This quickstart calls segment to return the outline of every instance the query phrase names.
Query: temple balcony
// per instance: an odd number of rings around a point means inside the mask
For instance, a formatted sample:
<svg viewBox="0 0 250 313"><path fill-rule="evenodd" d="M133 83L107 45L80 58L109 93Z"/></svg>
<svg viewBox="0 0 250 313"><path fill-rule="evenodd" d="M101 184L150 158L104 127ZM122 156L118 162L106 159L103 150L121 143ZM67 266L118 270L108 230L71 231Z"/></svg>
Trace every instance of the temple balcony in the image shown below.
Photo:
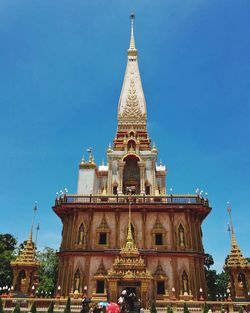
<svg viewBox="0 0 250 313"><path fill-rule="evenodd" d="M208 215L211 210L208 199L204 198L199 195L160 195L158 196L146 195L91 195L65 194L55 200L55 204L53 208L57 215L60 216L72 209L93 209L97 211L113 211L118 209L122 211L127 211L129 201L130 201L132 210L135 211L140 211L145 209L149 211L153 210L164 211L172 210L177 211L185 211L187 210L199 212L202 220Z"/></svg>

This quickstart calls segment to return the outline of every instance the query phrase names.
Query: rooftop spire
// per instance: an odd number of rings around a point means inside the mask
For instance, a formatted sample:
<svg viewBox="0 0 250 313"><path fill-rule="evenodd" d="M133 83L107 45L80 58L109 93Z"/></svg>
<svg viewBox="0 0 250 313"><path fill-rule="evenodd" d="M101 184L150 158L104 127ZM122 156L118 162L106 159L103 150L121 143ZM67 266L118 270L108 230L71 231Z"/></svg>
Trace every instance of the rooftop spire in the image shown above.
<svg viewBox="0 0 250 313"><path fill-rule="evenodd" d="M131 31L130 42L130 46L128 52L129 56L130 54L130 52L134 52L137 51L135 47L134 31L134 24L135 14L133 13L132 12L130 16L131 20Z"/></svg>
<svg viewBox="0 0 250 313"><path fill-rule="evenodd" d="M228 207L228 212L230 220L231 240L231 251L225 265L225 268L238 267L250 267L250 265L247 260L247 259L244 258L239 247L237 243L233 226L231 211L231 209L232 208Z"/></svg>
<svg viewBox="0 0 250 313"><path fill-rule="evenodd" d="M37 210L37 203L35 200L35 205L33 210L34 210L32 221L31 226L29 237L29 241L33 242L32 241L33 229L34 225L35 217Z"/></svg>

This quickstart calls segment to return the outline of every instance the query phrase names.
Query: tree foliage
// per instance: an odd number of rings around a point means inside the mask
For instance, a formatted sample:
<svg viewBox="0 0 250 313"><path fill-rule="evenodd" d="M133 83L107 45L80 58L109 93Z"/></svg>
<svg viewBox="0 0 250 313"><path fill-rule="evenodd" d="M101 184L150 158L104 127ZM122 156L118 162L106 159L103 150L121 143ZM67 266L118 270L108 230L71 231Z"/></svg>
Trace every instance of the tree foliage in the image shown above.
<svg viewBox="0 0 250 313"><path fill-rule="evenodd" d="M64 313L71 313L70 302L70 297L68 297L66 305L64 311Z"/></svg>
<svg viewBox="0 0 250 313"><path fill-rule="evenodd" d="M30 313L37 313L37 308L35 300L32 304L30 311Z"/></svg>
<svg viewBox="0 0 250 313"><path fill-rule="evenodd" d="M208 292L209 297L208 295L209 300L216 300L216 295L220 295L224 296L227 292L227 288L229 281L229 276L226 272L222 271L221 273L217 273L216 270L209 269L214 263L213 257L209 254L206 254L205 257L204 264L205 270L205 274Z"/></svg>
<svg viewBox="0 0 250 313"><path fill-rule="evenodd" d="M0 278L1 284L5 286L6 285L10 286L12 283L12 272L10 264L11 260L13 260L15 256L15 247L17 242L15 238L10 234L0 234Z"/></svg>
<svg viewBox="0 0 250 313"><path fill-rule="evenodd" d="M1 296L0 299L0 313L4 313L3 304Z"/></svg>
<svg viewBox="0 0 250 313"><path fill-rule="evenodd" d="M20 306L18 303L13 310L12 313L21 313Z"/></svg>
<svg viewBox="0 0 250 313"><path fill-rule="evenodd" d="M168 305L167 308L167 313L173 313L173 309L171 305Z"/></svg>
<svg viewBox="0 0 250 313"><path fill-rule="evenodd" d="M44 290L42 291L53 294L55 293L57 280L58 268L58 258L56 252L57 251L52 248L46 247L42 252L38 252L38 258L41 263L38 274L39 274L39 284L38 291Z"/></svg>
<svg viewBox="0 0 250 313"><path fill-rule="evenodd" d="M54 313L54 302L52 301L49 306L47 312L48 313Z"/></svg>
<svg viewBox="0 0 250 313"><path fill-rule="evenodd" d="M152 301L151 304L150 309L150 313L157 313L155 301Z"/></svg>
<svg viewBox="0 0 250 313"><path fill-rule="evenodd" d="M183 313L189 313L189 310L186 302L185 301L184 306Z"/></svg>
<svg viewBox="0 0 250 313"><path fill-rule="evenodd" d="M204 265L207 270L211 269L210 268L214 263L214 261L212 255L211 255L207 253L205 254Z"/></svg>
<svg viewBox="0 0 250 313"><path fill-rule="evenodd" d="M208 309L209 311L208 306L206 302L205 303L203 307L203 313L208 313Z"/></svg>

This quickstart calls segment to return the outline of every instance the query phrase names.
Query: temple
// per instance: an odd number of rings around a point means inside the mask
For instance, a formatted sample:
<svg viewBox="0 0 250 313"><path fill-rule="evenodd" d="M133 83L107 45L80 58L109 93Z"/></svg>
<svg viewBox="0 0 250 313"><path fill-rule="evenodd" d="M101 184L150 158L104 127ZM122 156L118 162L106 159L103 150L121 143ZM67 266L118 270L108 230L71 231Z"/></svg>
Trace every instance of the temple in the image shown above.
<svg viewBox="0 0 250 313"><path fill-rule="evenodd" d="M147 299L154 299L159 303L172 299L200 299L201 291L206 299L206 285L204 271L204 251L202 241L201 224L211 210L207 199L197 194L191 195L175 195L166 193L166 166L157 160L158 151L155 145L151 143L147 129L147 109L138 64L138 51L136 47L134 35L134 16L132 16L130 43L127 53L127 64L118 105L118 121L116 134L112 144L107 148L107 163L98 166L95 162L92 149L90 147L88 161L83 158L79 166L77 194L66 194L57 198L53 209L62 221L63 227L59 258L58 286L62 296L70 295L76 298L82 296L86 292L92 299L116 301L123 289L136 295L144 307L147 307Z"/></svg>
<svg viewBox="0 0 250 313"><path fill-rule="evenodd" d="M11 265L13 273L13 284L14 292L15 296L33 296L34 290L37 289L39 283L38 278L38 271L40 264L36 256L36 248L35 244L32 239L33 235L34 218L37 210L36 204L34 210L34 216L32 222L31 228L28 239L24 244L24 246L20 253L14 261L11 261Z"/></svg>
<svg viewBox="0 0 250 313"><path fill-rule="evenodd" d="M236 239L233 225L232 220L231 212L231 208L228 208L228 211L230 219L231 241L231 251L227 258L225 262L224 269L229 275L230 279L229 290L233 300L239 300L244 301L250 299L249 291L250 281L250 264L246 258L244 258L238 245Z"/></svg>

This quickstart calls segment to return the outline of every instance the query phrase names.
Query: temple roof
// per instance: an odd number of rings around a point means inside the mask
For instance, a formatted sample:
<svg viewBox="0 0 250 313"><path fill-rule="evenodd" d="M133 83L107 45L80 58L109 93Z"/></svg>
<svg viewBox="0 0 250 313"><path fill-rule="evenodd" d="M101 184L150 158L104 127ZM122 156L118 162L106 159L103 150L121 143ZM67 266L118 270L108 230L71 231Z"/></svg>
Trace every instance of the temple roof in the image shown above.
<svg viewBox="0 0 250 313"><path fill-rule="evenodd" d="M40 265L40 262L37 260L35 250L35 246L33 242L32 241L32 232L30 232L29 238L25 244L23 249L20 253L20 254L16 259L16 260L11 262L11 265L14 266L25 266L36 267Z"/></svg>
<svg viewBox="0 0 250 313"><path fill-rule="evenodd" d="M244 258L238 245L236 239L233 225L232 221L231 210L229 206L228 211L230 219L230 229L232 233L231 238L231 251L225 263L224 269L234 268L245 268L250 269L250 263L246 260L248 259Z"/></svg>
<svg viewBox="0 0 250 313"><path fill-rule="evenodd" d="M236 239L233 228L232 230L231 245L231 251L227 260L225 264L225 268L239 268L237 267L246 268L250 268L250 264L247 260L242 254L240 249L237 243Z"/></svg>
<svg viewBox="0 0 250 313"><path fill-rule="evenodd" d="M128 50L128 58L127 65L122 88L119 101L118 110L118 126L126 124L132 125L134 124L146 126L146 103L142 86L138 64L137 59L137 49L135 48L134 31L134 15L131 15L131 21L132 19L131 27L131 31L130 46Z"/></svg>

